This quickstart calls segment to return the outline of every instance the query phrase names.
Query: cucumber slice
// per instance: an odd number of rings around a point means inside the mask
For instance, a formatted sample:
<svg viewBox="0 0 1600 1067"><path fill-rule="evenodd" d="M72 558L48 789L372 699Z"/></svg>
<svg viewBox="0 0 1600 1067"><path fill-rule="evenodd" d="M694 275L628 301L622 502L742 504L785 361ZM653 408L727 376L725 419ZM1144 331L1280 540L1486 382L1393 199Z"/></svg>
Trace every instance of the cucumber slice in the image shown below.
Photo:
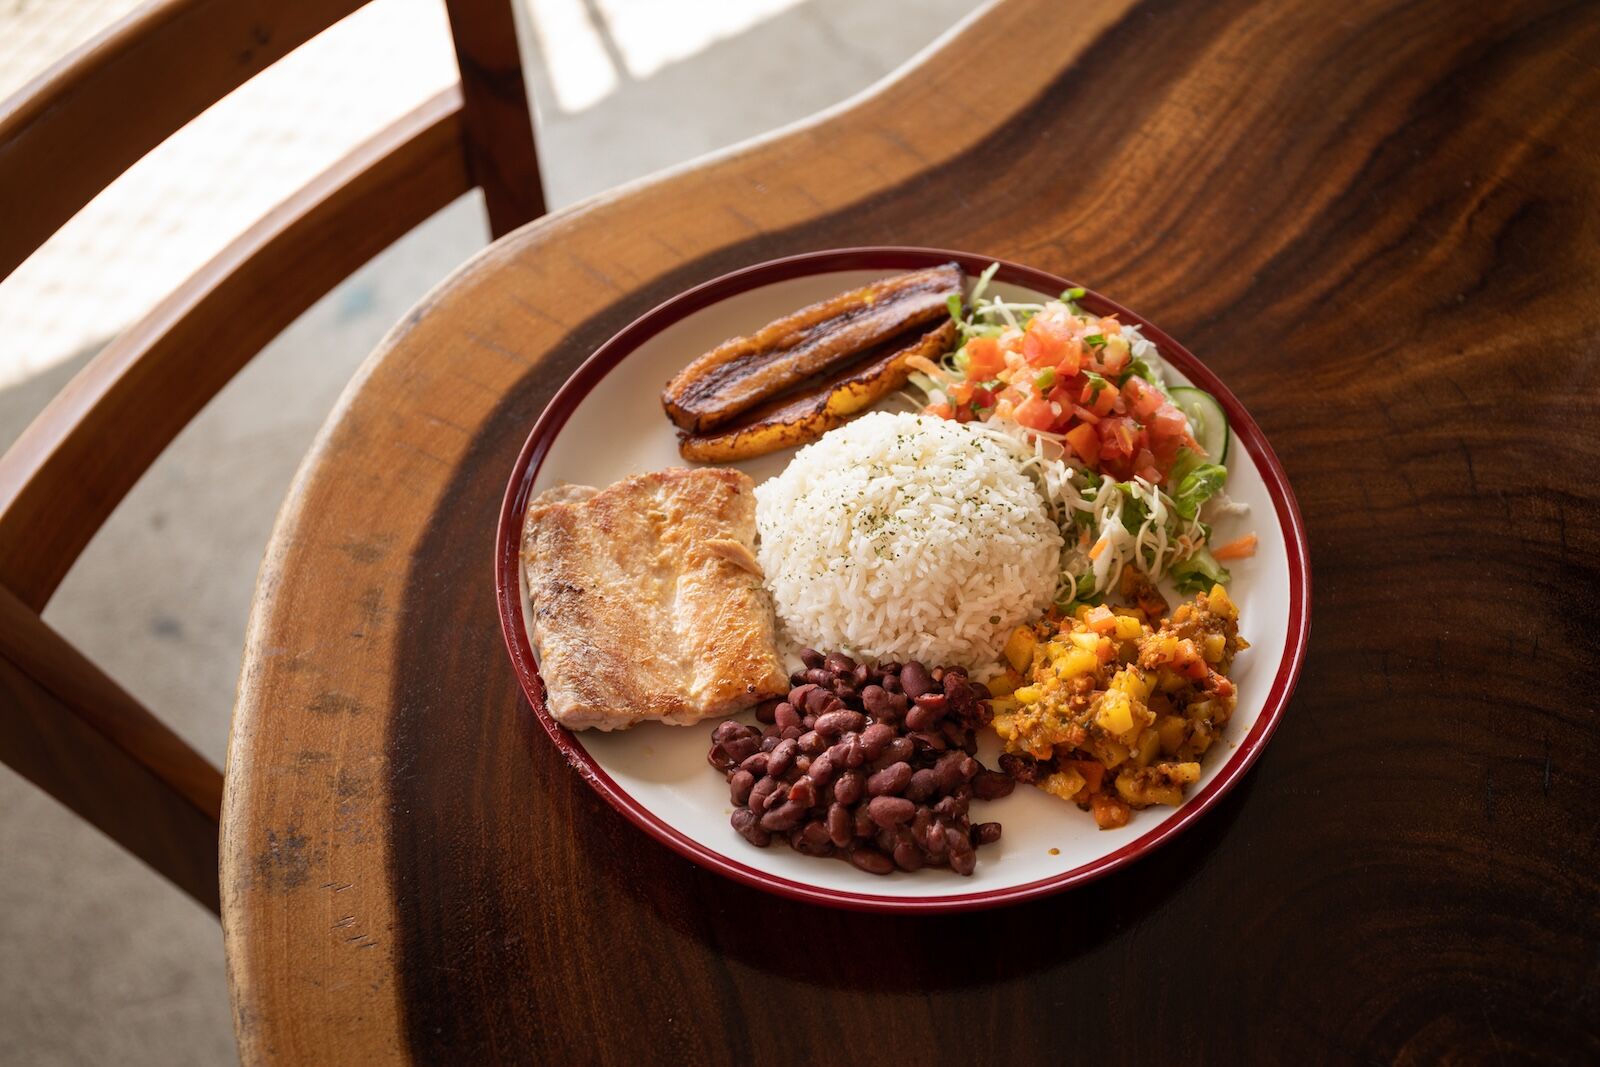
<svg viewBox="0 0 1600 1067"><path fill-rule="evenodd" d="M1172 403L1182 411L1188 419L1196 440L1205 451L1209 462L1225 465L1231 437L1227 418L1220 405L1209 393L1197 388L1186 386L1176 386L1169 389Z"/></svg>

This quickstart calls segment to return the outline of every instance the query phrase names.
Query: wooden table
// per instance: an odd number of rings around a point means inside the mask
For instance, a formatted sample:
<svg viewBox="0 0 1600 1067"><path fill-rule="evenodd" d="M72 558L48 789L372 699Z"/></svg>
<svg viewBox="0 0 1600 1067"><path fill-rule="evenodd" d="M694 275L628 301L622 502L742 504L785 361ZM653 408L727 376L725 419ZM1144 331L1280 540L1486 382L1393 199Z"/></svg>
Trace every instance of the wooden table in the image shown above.
<svg viewBox="0 0 1600 1067"><path fill-rule="evenodd" d="M1010 0L961 28L934 54L840 114L539 222L481 253L402 321L349 390L297 479L263 567L229 762L222 865L223 909L238 1038L247 1063L786 1061L1165 1062L1588 1060L1600 1056L1600 798L1594 688L1600 563L1600 7L1557 3L1190 3ZM1311 648L1297 695L1262 762L1213 814L1160 853L1092 886L1035 904L968 916L886 920L789 904L703 873L625 823L565 767L520 700L496 625L490 566L496 512L516 451L551 393L597 344L656 302L723 271L797 251L876 242L970 248L1075 276L1153 317L1219 370L1264 426L1294 483L1310 534L1315 587Z"/></svg>

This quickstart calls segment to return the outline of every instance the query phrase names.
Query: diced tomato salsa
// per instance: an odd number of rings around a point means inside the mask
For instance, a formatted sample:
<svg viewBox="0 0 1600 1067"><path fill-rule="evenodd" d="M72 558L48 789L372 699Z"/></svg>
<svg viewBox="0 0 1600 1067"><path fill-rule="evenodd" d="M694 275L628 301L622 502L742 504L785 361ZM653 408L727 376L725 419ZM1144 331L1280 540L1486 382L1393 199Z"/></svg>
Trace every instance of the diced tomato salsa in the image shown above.
<svg viewBox="0 0 1600 1067"><path fill-rule="evenodd" d="M1130 342L1115 316L1080 315L1062 301L1051 301L1028 321L1025 328L1006 327L997 337L977 336L966 341L964 379L945 387L947 402L930 404L924 412L963 422L1000 417L1032 430L1061 437L1066 447L1088 467L1122 480L1137 476L1160 485L1184 448L1203 455L1184 414L1159 389L1131 370Z"/></svg>

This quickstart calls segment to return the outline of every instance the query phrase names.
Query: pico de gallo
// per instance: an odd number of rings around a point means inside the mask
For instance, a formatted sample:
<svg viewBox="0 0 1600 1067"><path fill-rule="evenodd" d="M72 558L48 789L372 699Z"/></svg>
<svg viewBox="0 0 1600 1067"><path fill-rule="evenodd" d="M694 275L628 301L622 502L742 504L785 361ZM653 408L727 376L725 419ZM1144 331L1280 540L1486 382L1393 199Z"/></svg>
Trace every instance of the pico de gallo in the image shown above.
<svg viewBox="0 0 1600 1067"><path fill-rule="evenodd" d="M1166 483L1184 448L1205 459L1208 453L1193 433L1187 416L1155 381L1148 361L1134 355L1134 345L1154 347L1112 315L1096 316L1074 303L1083 291L1070 289L1061 299L1037 305L984 304L969 318L961 317L965 342L949 358L942 399L929 404L924 412L962 422L997 418L1010 420L1031 431L1056 437L1088 468L1124 481L1137 476L1157 486Z"/></svg>
<svg viewBox="0 0 1600 1067"><path fill-rule="evenodd" d="M1100 603L1129 568L1151 582L1171 577L1181 594L1199 592L1230 579L1220 561L1253 555L1255 538L1242 538L1211 551L1211 528L1200 512L1209 501L1219 514L1242 511L1223 494L1230 435L1224 410L1208 392L1188 386L1167 386L1159 351L1133 324L1082 308L1083 289L1069 289L1054 300L1018 303L984 295L998 265L991 265L977 280L967 303L952 295L949 309L959 328L959 343L938 362L917 357L912 381L925 395L922 413L973 425L987 432L1030 440L1042 460L1033 467L1044 497L1056 508L1065 543L1057 606L1063 610Z"/></svg>

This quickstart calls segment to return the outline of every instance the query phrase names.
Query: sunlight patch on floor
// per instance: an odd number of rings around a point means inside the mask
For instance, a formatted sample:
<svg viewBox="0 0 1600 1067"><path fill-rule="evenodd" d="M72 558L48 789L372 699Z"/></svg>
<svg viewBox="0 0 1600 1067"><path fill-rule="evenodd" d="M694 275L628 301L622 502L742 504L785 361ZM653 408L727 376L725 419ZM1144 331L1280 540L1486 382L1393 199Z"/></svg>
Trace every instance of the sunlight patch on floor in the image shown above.
<svg viewBox="0 0 1600 1067"><path fill-rule="evenodd" d="M149 309L265 213L370 136L457 78L441 0L375 0L210 108L118 178L0 285L0 388L26 378L110 337ZM7 21L26 23L37 44L61 40L37 29L48 14L107 4L60 2L20 10Z"/></svg>

